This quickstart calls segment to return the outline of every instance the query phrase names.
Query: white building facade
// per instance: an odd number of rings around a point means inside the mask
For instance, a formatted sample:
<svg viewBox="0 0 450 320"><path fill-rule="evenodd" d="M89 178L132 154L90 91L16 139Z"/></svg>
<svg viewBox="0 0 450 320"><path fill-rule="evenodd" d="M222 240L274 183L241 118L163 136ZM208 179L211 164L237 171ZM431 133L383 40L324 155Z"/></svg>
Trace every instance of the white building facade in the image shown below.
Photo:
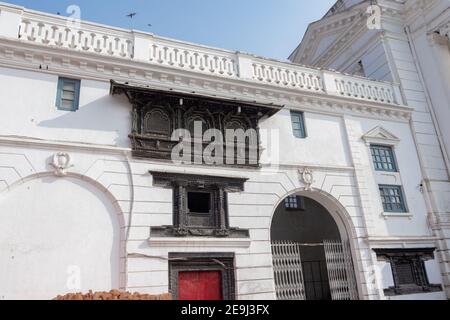
<svg viewBox="0 0 450 320"><path fill-rule="evenodd" d="M299 48L291 55L293 62L323 67L314 68L159 37L151 34L76 21L7 4L0 4L0 299L49 299L63 293L117 289L157 294L171 292L176 299L445 299L449 298L450 192L448 158L448 83L445 21L442 7L422 6L424 21L414 18L413 4L421 1L385 1L381 2L383 31L357 27L366 21L366 4L346 3L320 21L312 24ZM170 136L175 129L190 129L198 121L205 129L252 129L257 132L256 159L251 159L252 146L243 142L246 154L234 153L232 163L205 164L205 158L193 163L175 163L170 153L179 141ZM399 28L403 18L413 22L408 33ZM378 81L347 73L362 73ZM429 58L429 50L443 59ZM200 155L209 147L202 141ZM444 6L444 1L433 1L434 6ZM419 48L409 52L411 42ZM335 32L346 41L337 41Z"/></svg>

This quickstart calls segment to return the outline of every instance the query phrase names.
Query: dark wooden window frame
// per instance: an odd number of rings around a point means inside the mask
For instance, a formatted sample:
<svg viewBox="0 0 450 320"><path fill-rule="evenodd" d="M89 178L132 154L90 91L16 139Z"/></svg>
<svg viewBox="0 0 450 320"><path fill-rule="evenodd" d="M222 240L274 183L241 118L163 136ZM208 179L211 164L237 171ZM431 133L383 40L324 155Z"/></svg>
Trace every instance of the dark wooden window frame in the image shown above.
<svg viewBox="0 0 450 320"><path fill-rule="evenodd" d="M223 159L222 163L207 164L214 165L254 168L260 167L260 155L262 151L258 123L263 118L272 116L285 106L279 105L255 103L215 97L158 90L152 89L146 86L134 85L127 83L121 83L111 80L111 95L125 95L132 106L131 117L131 132L129 136L131 143L133 157L172 161L172 149L181 142L177 139L172 140L172 131L179 129L188 129L189 124L194 118L205 123L205 129L217 129L224 135L224 156L231 143L235 148L234 159ZM244 146L226 140L226 128L240 123L245 132L250 129L255 130L247 132L255 132L256 144L251 144L246 141ZM144 127L146 115L157 110L169 118L171 134L166 134ZM203 141L203 150L212 142ZM201 140L191 136L192 144ZM197 160L199 162L205 164L205 159ZM192 161L194 161L194 153L192 148Z"/></svg>
<svg viewBox="0 0 450 320"><path fill-rule="evenodd" d="M163 172L149 171L153 178L153 185L173 189L173 226L167 226L151 227L151 237L219 237L242 238L249 238L249 230L245 229L233 228L229 226L228 211L228 193L235 192L242 192L244 189L245 178L235 178L194 175ZM187 196L188 192L197 192L210 192L212 201L211 206L211 214L208 219L203 219L203 225L194 225L190 223L189 211L187 205L188 201Z"/></svg>
<svg viewBox="0 0 450 320"><path fill-rule="evenodd" d="M386 296L404 295L422 293L442 291L442 286L439 284L430 284L427 275L425 265L425 261L432 260L434 259L434 254L435 248L420 248L418 249L374 249L379 261L385 261L390 263L394 282L394 287L391 287L384 290ZM414 283L402 284L398 272L398 265L405 262L409 262L413 268Z"/></svg>
<svg viewBox="0 0 450 320"><path fill-rule="evenodd" d="M201 271L220 271L222 280L222 295L224 300L235 300L236 295L235 274L235 266L234 262L235 258L235 253L169 253L169 289L174 299L178 300L178 286L179 274L180 272Z"/></svg>

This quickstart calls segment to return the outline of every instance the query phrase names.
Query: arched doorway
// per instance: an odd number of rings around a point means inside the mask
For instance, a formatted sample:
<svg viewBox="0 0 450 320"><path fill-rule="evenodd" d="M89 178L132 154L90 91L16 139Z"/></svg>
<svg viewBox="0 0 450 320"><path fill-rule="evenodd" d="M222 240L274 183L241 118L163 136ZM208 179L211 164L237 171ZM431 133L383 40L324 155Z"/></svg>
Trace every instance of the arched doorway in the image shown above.
<svg viewBox="0 0 450 320"><path fill-rule="evenodd" d="M345 227L338 222L322 204L308 196L308 192L287 196L278 206L272 219L271 234L274 275L277 299L282 300L353 300L358 299L357 287L350 246L348 241L348 237Z"/></svg>
<svg viewBox="0 0 450 320"><path fill-rule="evenodd" d="M122 267L120 246L121 236L121 222L116 208L106 192L94 185L74 176L58 178L51 175L41 174L29 178L15 186L11 190L0 197L0 258L2 262L0 268L0 299L51 299L67 293L94 291L107 291L120 288L120 274Z"/></svg>

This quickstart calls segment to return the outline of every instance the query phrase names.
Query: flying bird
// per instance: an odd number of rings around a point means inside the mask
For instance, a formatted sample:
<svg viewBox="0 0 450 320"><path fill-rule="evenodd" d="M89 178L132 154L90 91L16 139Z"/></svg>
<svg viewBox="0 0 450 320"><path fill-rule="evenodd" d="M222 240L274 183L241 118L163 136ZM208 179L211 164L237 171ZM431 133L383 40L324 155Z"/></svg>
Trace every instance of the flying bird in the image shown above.
<svg viewBox="0 0 450 320"><path fill-rule="evenodd" d="M133 17L137 15L137 13L131 13L126 16L132 19Z"/></svg>

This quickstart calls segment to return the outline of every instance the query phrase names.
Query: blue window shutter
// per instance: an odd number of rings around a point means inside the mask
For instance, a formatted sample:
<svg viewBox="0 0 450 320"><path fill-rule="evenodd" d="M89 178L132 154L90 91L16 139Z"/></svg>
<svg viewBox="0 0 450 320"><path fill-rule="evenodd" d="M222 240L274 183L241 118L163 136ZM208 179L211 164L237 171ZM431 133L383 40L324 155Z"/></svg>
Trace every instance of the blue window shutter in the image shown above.
<svg viewBox="0 0 450 320"><path fill-rule="evenodd" d="M72 79L60 77L58 80L57 93L56 102L56 106L58 110L74 112L78 110L79 106L80 90L81 81L76 79ZM73 93L73 101L71 101L71 104L70 109L66 107L63 103L63 99L64 87L67 85L72 85L74 90ZM71 100L67 100L65 101L69 101Z"/></svg>
<svg viewBox="0 0 450 320"><path fill-rule="evenodd" d="M79 106L80 90L81 85L81 81L80 80L76 80L75 83L75 96L73 106L73 111L74 111L78 110Z"/></svg>
<svg viewBox="0 0 450 320"><path fill-rule="evenodd" d="M306 138L306 130L304 122L304 116L303 112L291 111L291 118L293 133L296 138Z"/></svg>
<svg viewBox="0 0 450 320"><path fill-rule="evenodd" d="M56 105L57 109L61 109L62 105L61 99L62 97L62 92L64 85L64 80L61 78L59 78L58 81L57 90L56 101Z"/></svg>

